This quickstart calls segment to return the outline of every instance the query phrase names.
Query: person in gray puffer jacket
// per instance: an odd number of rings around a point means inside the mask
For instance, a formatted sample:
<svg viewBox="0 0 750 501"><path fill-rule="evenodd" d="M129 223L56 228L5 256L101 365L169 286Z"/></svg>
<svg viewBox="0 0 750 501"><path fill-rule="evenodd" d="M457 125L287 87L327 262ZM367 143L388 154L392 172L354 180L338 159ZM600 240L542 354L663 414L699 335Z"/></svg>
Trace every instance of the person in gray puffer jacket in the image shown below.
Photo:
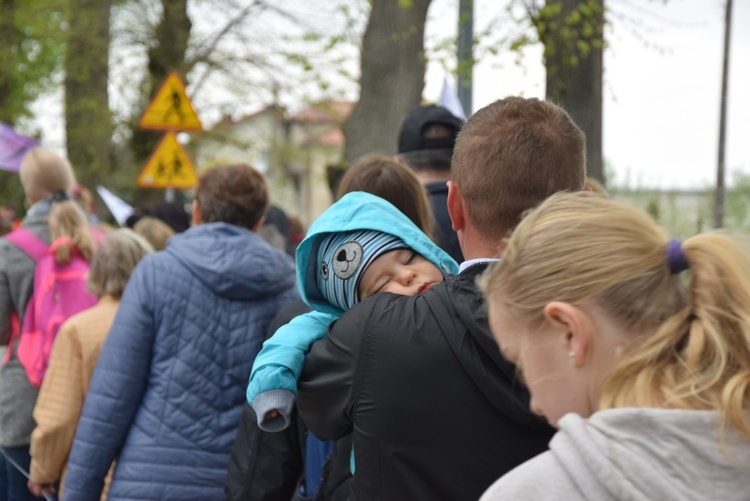
<svg viewBox="0 0 750 501"><path fill-rule="evenodd" d="M268 203L267 187L260 173L245 165L219 166L200 177L192 213L196 226L169 240L166 250L149 256L138 265L122 297L121 305L100 356L83 409L68 462L68 473L64 481L63 498L77 501L98 500L109 464L117 457L117 465L108 494L110 500L221 500L230 454L242 409L247 378L270 323L281 308L297 298L293 262L286 254L271 247L254 232L261 226Z"/></svg>
<svg viewBox="0 0 750 501"><path fill-rule="evenodd" d="M13 333L11 318L14 312L19 322L23 319L33 288L35 261L17 246L5 238L0 238L0 344L8 346L0 371L0 472L0 499L38 499L27 490L26 480L18 466L28 470L30 461L29 448L31 434L35 426L32 414L39 389L31 383L17 355L19 340L18 332ZM38 147L29 151L22 160L19 173L26 201L30 206L20 226L48 244L51 240L48 218L52 205L52 195L59 191L70 192L77 183L70 162L50 150Z"/></svg>

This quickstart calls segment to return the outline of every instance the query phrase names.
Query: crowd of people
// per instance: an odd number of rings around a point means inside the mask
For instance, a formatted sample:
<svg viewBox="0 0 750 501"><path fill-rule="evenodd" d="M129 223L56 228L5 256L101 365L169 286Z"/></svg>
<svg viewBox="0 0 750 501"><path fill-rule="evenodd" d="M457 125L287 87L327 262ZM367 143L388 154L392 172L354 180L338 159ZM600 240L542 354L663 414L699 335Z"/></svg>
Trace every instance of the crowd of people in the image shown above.
<svg viewBox="0 0 750 501"><path fill-rule="evenodd" d="M558 105L534 98L507 97L478 110L465 123L440 106L419 106L405 116L395 157L367 154L347 170L333 204L306 231L271 202L264 176L247 164L220 165L199 176L190 216L165 205L132 218L127 229L101 231L76 195L74 170L64 158L40 147L26 154L19 173L29 209L21 223L0 238L0 340L9 347L0 374L0 499L285 501L326 500L746 500L750 491L750 254L737 240L715 232L680 241L673 239L642 211L608 198L602 186L586 177L585 135ZM86 264L88 290L96 300L49 328L55 343L29 367L26 316L36 302L44 255L61 277L74 258ZM36 254L17 242L28 233L38 242Z"/></svg>

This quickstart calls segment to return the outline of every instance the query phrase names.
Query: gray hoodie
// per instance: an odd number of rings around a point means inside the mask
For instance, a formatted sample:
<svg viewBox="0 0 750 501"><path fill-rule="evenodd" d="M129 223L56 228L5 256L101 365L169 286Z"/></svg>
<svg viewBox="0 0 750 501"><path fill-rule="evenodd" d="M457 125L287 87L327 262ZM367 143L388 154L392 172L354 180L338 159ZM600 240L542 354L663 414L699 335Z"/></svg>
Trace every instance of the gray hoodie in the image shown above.
<svg viewBox="0 0 750 501"><path fill-rule="evenodd" d="M717 413L713 411L624 408L600 411L587 420L570 413L559 421L560 429L550 442L550 450L524 463L501 478L486 491L480 501L513 500L638 500L714 500L729 501L750 500L750 437L728 425L723 450L718 435Z"/></svg>

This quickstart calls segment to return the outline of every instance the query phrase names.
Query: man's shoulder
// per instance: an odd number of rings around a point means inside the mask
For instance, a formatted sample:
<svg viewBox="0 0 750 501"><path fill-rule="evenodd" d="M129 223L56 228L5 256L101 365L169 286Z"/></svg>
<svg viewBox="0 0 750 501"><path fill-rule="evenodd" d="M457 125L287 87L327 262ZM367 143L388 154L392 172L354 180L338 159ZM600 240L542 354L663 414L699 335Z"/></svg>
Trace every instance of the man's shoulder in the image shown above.
<svg viewBox="0 0 750 501"><path fill-rule="evenodd" d="M463 301L461 297L465 295L467 299L473 296L472 285L461 287L461 281L459 277L449 276L444 283L435 285L432 289L423 295L411 296L406 296L389 293L381 293L359 303L343 314L339 322L348 329L355 324L361 332L393 333L397 334L406 330L413 332L434 329L435 324L441 323L445 315L457 317L457 309Z"/></svg>

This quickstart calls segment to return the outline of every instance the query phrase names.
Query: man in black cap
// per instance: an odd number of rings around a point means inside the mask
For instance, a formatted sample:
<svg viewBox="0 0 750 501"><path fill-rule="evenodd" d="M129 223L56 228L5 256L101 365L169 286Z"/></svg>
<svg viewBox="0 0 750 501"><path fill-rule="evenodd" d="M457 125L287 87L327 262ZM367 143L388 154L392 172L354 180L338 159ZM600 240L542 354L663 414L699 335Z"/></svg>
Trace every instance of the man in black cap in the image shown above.
<svg viewBox="0 0 750 501"><path fill-rule="evenodd" d="M448 188L446 184L451 175L451 160L457 135L464 122L442 106L430 105L416 107L408 114L401 127L399 134L397 161L410 167L425 187L430 199L436 223L436 234L438 245L460 263L463 258L456 233L453 229L447 207Z"/></svg>

